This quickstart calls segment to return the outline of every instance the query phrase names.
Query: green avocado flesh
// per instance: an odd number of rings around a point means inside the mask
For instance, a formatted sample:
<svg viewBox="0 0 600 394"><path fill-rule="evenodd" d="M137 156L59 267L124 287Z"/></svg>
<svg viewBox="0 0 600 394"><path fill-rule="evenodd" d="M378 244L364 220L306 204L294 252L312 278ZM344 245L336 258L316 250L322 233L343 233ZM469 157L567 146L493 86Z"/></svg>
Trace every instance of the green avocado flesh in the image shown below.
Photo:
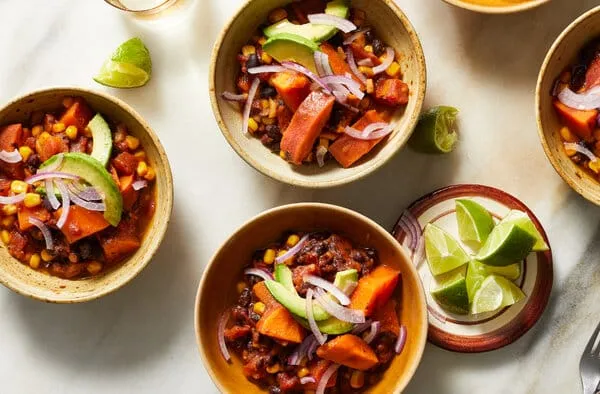
<svg viewBox="0 0 600 394"><path fill-rule="evenodd" d="M306 310L306 300L288 290L284 285L272 280L266 280L265 285L275 299L293 314L307 319ZM316 321L320 321L328 319L331 316L323 309L317 305L313 305L313 316Z"/></svg>
<svg viewBox="0 0 600 394"><path fill-rule="evenodd" d="M283 33L293 34L315 42L322 42L328 40L336 34L337 28L327 25L321 25L309 23L300 25L291 23L288 19L283 19L283 20L267 27L263 31L267 39ZM342 0L335 0L328 3L324 13L342 18L347 18L349 10L349 8L346 2Z"/></svg>
<svg viewBox="0 0 600 394"><path fill-rule="evenodd" d="M284 286L287 290L291 292L298 297L298 294L293 283L293 275L291 270L284 264L276 264L274 271L274 276L276 281Z"/></svg>
<svg viewBox="0 0 600 394"><path fill-rule="evenodd" d="M316 68L314 60L314 52L319 50L318 45L313 41L307 39L301 36L287 33L281 33L270 38L263 44L263 50L279 62L290 61L297 63L311 70L311 71L316 72Z"/></svg>
<svg viewBox="0 0 600 394"><path fill-rule="evenodd" d="M96 114L88 124L88 126L92 134L93 140L93 149L90 156L97 160L104 166L106 166L110 158L112 150L112 135L109 126L100 114Z"/></svg>
<svg viewBox="0 0 600 394"><path fill-rule="evenodd" d="M106 207L104 213L104 217L112 226L116 226L120 223L123 207L122 197L117 186L112 177L99 161L86 154L80 153L73 152L69 153L63 153L53 156L41 165L40 169L52 165L62 157L62 161L56 171L72 174L78 176L83 180L95 188L103 197L103 201Z"/></svg>

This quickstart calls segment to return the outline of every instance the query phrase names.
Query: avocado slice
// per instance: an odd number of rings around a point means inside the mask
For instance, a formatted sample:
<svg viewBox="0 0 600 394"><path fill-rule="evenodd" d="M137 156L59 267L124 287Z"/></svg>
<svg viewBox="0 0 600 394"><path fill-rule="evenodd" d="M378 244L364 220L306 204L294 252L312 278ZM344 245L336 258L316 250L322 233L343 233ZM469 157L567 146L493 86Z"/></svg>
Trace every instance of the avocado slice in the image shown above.
<svg viewBox="0 0 600 394"><path fill-rule="evenodd" d="M112 136L111 131L107 123L99 113L97 113L88 124L88 126L92 134L93 142L93 149L90 156L97 160L104 166L106 166L110 158L112 150Z"/></svg>
<svg viewBox="0 0 600 394"><path fill-rule="evenodd" d="M62 161L56 171L68 173L78 176L95 188L103 197L103 201L106 207L104 213L104 217L112 226L117 226L121 219L123 207L122 196L115 182L112 177L100 162L94 158L86 154L75 152L58 154L53 156L41 165L40 169L51 165L62 159Z"/></svg>
<svg viewBox="0 0 600 394"><path fill-rule="evenodd" d="M284 264L275 264L274 275L276 281L284 286L287 290L291 292L295 295L299 296L293 283L293 275L291 270Z"/></svg>
<svg viewBox="0 0 600 394"><path fill-rule="evenodd" d="M337 28L331 26L308 23L300 25L294 24L284 18L283 20L276 23L265 28L263 31L266 37L269 38L282 33L287 33L301 36L309 40L320 43L329 39L337 33ZM349 11L349 7L346 1L342 0L335 0L327 3L325 13L334 16L342 18L347 18Z"/></svg>
<svg viewBox="0 0 600 394"><path fill-rule="evenodd" d="M306 311L306 299L303 298L293 293L280 283L273 280L266 280L265 285L275 299L293 314L301 317L305 319L307 318ZM320 321L328 319L331 316L323 309L317 305L313 305L313 313L315 321Z"/></svg>
<svg viewBox="0 0 600 394"><path fill-rule="evenodd" d="M298 35L286 33L281 33L269 38L263 45L263 50L279 62L290 61L300 64L312 71L316 73L316 68L314 60L314 52L319 50L318 45L313 41Z"/></svg>

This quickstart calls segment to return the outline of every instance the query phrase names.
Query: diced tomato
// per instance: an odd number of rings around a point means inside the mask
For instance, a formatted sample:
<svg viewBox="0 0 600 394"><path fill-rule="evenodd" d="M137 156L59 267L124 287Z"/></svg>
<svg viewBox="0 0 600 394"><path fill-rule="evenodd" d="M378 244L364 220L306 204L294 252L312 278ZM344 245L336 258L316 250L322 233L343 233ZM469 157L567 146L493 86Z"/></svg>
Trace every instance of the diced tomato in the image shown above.
<svg viewBox="0 0 600 394"><path fill-rule="evenodd" d="M30 208L26 207L23 205L19 205L17 216L18 218L19 229L22 231L26 231L34 226L29 222L29 218L33 217L43 222L47 221L51 218L51 214L42 204L36 207Z"/></svg>
<svg viewBox="0 0 600 394"><path fill-rule="evenodd" d="M126 210L130 210L137 200L139 192L133 189L134 177L133 175L129 175L120 178L119 186L123 199L123 208Z"/></svg>
<svg viewBox="0 0 600 394"><path fill-rule="evenodd" d="M22 124L12 124L0 128L0 149L9 152L11 152L18 148L23 142L23 131ZM22 179L24 176L23 163L7 163L3 161L0 161L0 169L8 175L9 177Z"/></svg>
<svg viewBox="0 0 600 394"><path fill-rule="evenodd" d="M409 97L409 89L407 84L400 80L395 78L390 79L380 79L376 82L375 99L380 103L388 106L395 107L407 104Z"/></svg>
<svg viewBox="0 0 600 394"><path fill-rule="evenodd" d="M138 161L136 157L130 153L126 152L122 152L113 159L112 164L117 171L121 175L130 175L134 173L138 165Z"/></svg>
<svg viewBox="0 0 600 394"><path fill-rule="evenodd" d="M60 119L60 122L67 126L76 126L80 130L84 130L87 125L94 115L92 111L84 100L80 98L76 98L78 99L74 99L73 103L66 111Z"/></svg>
<svg viewBox="0 0 600 394"><path fill-rule="evenodd" d="M104 252L105 259L110 263L118 261L138 249L141 244L139 239L135 233L135 224L127 220L122 220L119 224L116 229L105 234L100 234L99 239L100 243Z"/></svg>
<svg viewBox="0 0 600 394"><path fill-rule="evenodd" d="M94 234L108 227L109 223L105 220L103 215L101 212L91 211L76 205L70 205L67 219L61 230L65 236L69 244L71 244L81 239ZM62 208L55 212L55 218L58 219L62 211Z"/></svg>

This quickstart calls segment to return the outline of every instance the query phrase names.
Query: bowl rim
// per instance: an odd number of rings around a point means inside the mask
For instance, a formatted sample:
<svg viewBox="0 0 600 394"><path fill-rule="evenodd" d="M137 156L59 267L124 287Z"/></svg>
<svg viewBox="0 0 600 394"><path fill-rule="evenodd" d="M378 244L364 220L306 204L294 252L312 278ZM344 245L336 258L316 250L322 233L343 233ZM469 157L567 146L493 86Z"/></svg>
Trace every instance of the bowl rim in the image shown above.
<svg viewBox="0 0 600 394"><path fill-rule="evenodd" d="M75 95L82 93L99 97L121 108L132 116L142 127L147 133L158 152L158 156L161 161L167 175L165 182L168 197L166 200L168 217L162 226L154 230L159 232L155 245L149 248L149 253L145 262L137 267L128 275L122 276L122 280L113 281L114 286L107 287L101 291L87 296L72 298L54 298L50 296L42 296L24 291L13 284L4 275L0 275L0 283L16 293L35 300L58 304L66 304L83 303L97 299L119 290L135 278L152 260L162 243L172 216L174 193L172 170L165 150L157 135L154 131L138 112L122 100L109 94L88 88L74 86L62 85L38 89L14 97L0 107L0 113L10 106L42 94L52 93L56 91L65 91L65 96L69 90ZM122 268L117 266L116 270Z"/></svg>
<svg viewBox="0 0 600 394"><path fill-rule="evenodd" d="M542 105L541 101L542 93L542 84L547 74L547 69L557 50L567 36L582 23L586 20L600 13L600 6L596 6L583 14L576 19L567 26L554 41L547 54L541 67L536 84L535 101L536 119L539 137L546 156L556 171L560 176L572 189L591 202L600 205L600 199L591 194L588 189L581 186L578 180L574 179L566 174L559 162L550 148L547 141L542 122Z"/></svg>
<svg viewBox="0 0 600 394"><path fill-rule="evenodd" d="M336 212L340 214L354 217L378 232L406 258L408 271L416 280L419 292L418 297L422 306L420 318L422 322L420 336L420 343L418 343L416 356L410 367L404 370L403 376L407 376L404 387L396 387L395 393L401 393L411 381L422 359L427 341L428 335L428 315L425 291L418 273L414 265L410 264L411 260L405 250L387 230L370 218L362 214L347 208L332 204L311 202L303 202L283 205L264 211L247 220L230 234L220 245L213 254L205 268L199 283L196 295L194 309L194 328L197 347L206 370L213 382L220 392L227 393L211 367L210 361L207 357L199 323L200 313L200 304L203 292L209 273L217 266L216 259L221 253L222 249L228 245L233 237L255 222L273 214L292 209L318 208Z"/></svg>
<svg viewBox="0 0 600 394"><path fill-rule="evenodd" d="M408 131L404 137L386 157L382 157L376 164L368 167L353 175L334 180L313 181L298 179L297 177L281 175L262 165L242 148L235 140L232 133L224 122L219 106L219 101L216 91L216 79L217 75L216 64L226 36L234 24L251 5L254 0L247 0L229 20L221 31L212 49L209 73L209 94L213 115L224 137L237 154L250 166L264 175L281 182L291 185L305 188L320 189L339 186L353 182L369 175L382 167L390 161L405 145L416 126L424 103L427 81L427 72L424 51L417 32L408 18L396 3L392 0L378 0L386 5L406 29L410 41L415 53L415 61L417 65L417 78L419 87L415 94L416 104L413 114L406 113L402 115L411 117L404 127ZM396 126L393 132L399 131Z"/></svg>
<svg viewBox="0 0 600 394"><path fill-rule="evenodd" d="M550 0L531 0L531 1L519 4L502 6L493 6L479 5L466 2L463 0L442 0L451 5L467 10L481 13L502 15L503 14L511 14L526 11L538 7L546 3L550 2Z"/></svg>

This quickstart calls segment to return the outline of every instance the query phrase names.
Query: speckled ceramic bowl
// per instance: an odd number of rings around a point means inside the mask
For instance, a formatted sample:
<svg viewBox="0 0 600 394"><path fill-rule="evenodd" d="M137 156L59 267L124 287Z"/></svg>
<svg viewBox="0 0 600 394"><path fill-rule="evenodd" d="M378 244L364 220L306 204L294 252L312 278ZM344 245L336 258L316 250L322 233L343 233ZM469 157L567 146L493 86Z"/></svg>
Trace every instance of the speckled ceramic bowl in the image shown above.
<svg viewBox="0 0 600 394"><path fill-rule="evenodd" d="M149 225L149 229L138 251L127 260L106 273L90 278L74 280L69 280L47 275L32 269L10 256L4 244L0 243L0 283L20 294L45 302L68 303L83 302L99 298L120 288L136 276L149 262L163 239L171 215L173 200L173 186L171 170L164 150L157 136L143 119L133 109L123 102L106 94L80 88L52 88L31 93L12 101L0 110L0 125L28 120L33 111L51 111L61 108L62 99L66 96L81 96L90 104L92 109L106 115L110 119L118 120L126 124L131 134L139 138L147 154L148 160L156 171L155 191L157 204L155 214Z"/></svg>
<svg viewBox="0 0 600 394"><path fill-rule="evenodd" d="M407 327L407 341L402 354L396 356L378 384L369 388L365 393L400 393L411 379L421 359L427 337L427 317L425 296L421 282L414 266L402 247L385 229L366 217L350 210L332 205L313 203L304 203L283 206L264 212L241 226L219 249L208 264L199 286L195 306L195 323L197 342L205 367L221 393L237 393L256 394L267 392L244 377L240 359L234 355L231 363L227 363L220 353L217 338L218 321L223 312L234 305L238 297L236 284L242 278L244 266L250 261L254 251L278 239L282 233L290 230L303 231L328 230L346 236L357 245L371 247L377 250L381 262L401 270L400 292L397 296L400 322Z"/></svg>
<svg viewBox="0 0 600 394"><path fill-rule="evenodd" d="M247 2L237 13L223 30L213 49L209 80L210 94L214 115L225 138L242 159L262 173L280 181L293 185L311 188L324 188L348 183L358 179L376 170L392 158L395 153L405 145L415 126L422 108L426 86L426 69L422 47L415 31L405 15L392 0L351 0L352 6L366 11L368 24L373 26L384 41L403 55L401 63L404 81L408 84L411 92L406 110L399 111L394 115L395 129L392 135L350 168L345 169L332 160L322 169L315 165L292 166L263 146L259 139L242 133L242 115L238 105L223 100L219 95L225 91L234 91L240 65L235 58L256 28L266 21L269 12L290 2L289 0L253 0Z"/></svg>
<svg viewBox="0 0 600 394"><path fill-rule="evenodd" d="M561 122L552 104L553 98L551 94L556 78L574 61L585 44L591 39L600 36L600 7L596 7L584 14L567 27L556 40L549 51L539 74L536 93L536 106L538 130L543 147L548 158L558 173L574 190L593 203L600 205L600 183L572 161L566 154L560 134Z"/></svg>
<svg viewBox="0 0 600 394"><path fill-rule="evenodd" d="M550 1L551 0L444 0L445 2L461 8L481 13L498 14L505 14L521 12L537 7Z"/></svg>

